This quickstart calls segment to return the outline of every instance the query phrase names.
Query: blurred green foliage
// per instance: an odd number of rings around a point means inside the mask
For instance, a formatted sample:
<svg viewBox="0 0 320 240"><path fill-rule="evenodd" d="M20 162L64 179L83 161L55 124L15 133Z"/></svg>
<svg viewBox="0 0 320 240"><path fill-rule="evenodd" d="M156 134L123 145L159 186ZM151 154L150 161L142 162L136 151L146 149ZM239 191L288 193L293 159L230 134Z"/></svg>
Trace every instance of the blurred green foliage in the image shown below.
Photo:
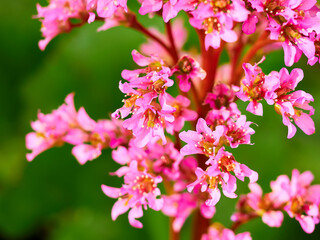
<svg viewBox="0 0 320 240"><path fill-rule="evenodd" d="M119 187L121 182L108 174L119 167L112 160L107 149L100 158L81 166L77 162L71 154L71 147L67 146L50 150L39 156L31 163L26 162L24 137L31 129L29 125L30 121L35 119L38 110L47 113L61 105L66 95L71 92L75 92L76 107L84 106L93 119L107 118L111 112L120 106L122 95L118 89L122 69L131 69L135 66L129 53L145 40L141 34L121 27L98 33L96 31L99 24L95 23L74 30L69 34L63 34L52 41L43 53L38 48L37 43L40 38L40 23L31 16L36 14L35 0L29 1L3 1L0 11L1 47L0 86L0 132L0 239L47 239L51 240L88 239L168 239L168 219L159 213L148 210L142 220L145 226L142 230L134 229L129 225L126 214L119 217L116 222L111 221L110 213L114 200L106 197L101 190L101 183ZM301 171L312 170L315 176L315 183L320 183L320 138L318 133L312 136L306 136L299 129L294 139L286 140L287 129L282 124L280 116L276 114L270 106L264 106L264 117L260 118L248 113L248 119L256 123L256 133L253 137L254 146L242 146L234 151L236 158L259 172L260 177L259 182L265 191L269 191L269 182L281 174L291 174L292 168L297 168ZM311 235L305 234L295 220L286 217L282 229L270 228L257 219L242 227L241 231L251 231L254 239L320 239L320 227ZM314 96L316 112L314 120L319 129L320 89L320 69L318 65L312 68L305 64L306 60L302 58L301 63L294 65L305 69L305 80L299 84L299 89L303 89ZM217 206L216 220L230 226L230 218L236 201L224 197ZM267 72L280 69L283 65L283 53L280 51L269 56L262 66ZM156 24L163 30L160 20L149 20L143 16L144 23L149 26ZM182 239L187 239L191 228L189 220L183 230ZM192 30L187 45L189 47L198 42ZM237 193L244 193L248 191L245 183L239 183ZM46 1L41 1L44 6Z"/></svg>

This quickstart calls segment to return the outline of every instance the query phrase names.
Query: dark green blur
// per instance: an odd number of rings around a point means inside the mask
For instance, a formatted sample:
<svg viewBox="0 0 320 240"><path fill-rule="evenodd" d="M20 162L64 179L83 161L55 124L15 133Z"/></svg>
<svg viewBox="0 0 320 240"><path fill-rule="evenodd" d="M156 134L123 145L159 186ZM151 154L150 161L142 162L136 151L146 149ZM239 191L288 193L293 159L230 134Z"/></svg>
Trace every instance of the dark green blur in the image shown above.
<svg viewBox="0 0 320 240"><path fill-rule="evenodd" d="M114 200L103 195L100 185L105 184L119 187L122 183L115 177L111 177L108 173L116 170L119 166L111 160L109 149L99 158L81 167L71 153L71 146L52 149L40 155L33 162L28 163L25 158L26 151L24 140L25 134L31 131L30 121L36 119L37 110L47 113L61 105L68 93L75 92L75 103L77 108L84 106L90 116L94 119L108 118L109 114L121 105L122 95L118 89L122 69L133 69L135 65L131 58L131 49L137 49L145 39L142 35L132 30L121 27L97 34L96 30L100 23L94 23L74 30L69 34L63 34L52 41L43 53L38 48L37 43L40 38L40 23L31 16L36 14L35 0L2 1L0 12L0 92L0 239L31 239L67 240L106 239L146 239L159 240L168 238L168 219L161 214L151 210L146 212L142 220L144 227L141 231L128 225L127 214L121 215L116 222L112 222L110 214ZM291 174L292 168L297 168L301 171L312 170L315 176L315 183L320 184L320 137L318 133L308 137L299 130L293 139L286 140L287 128L282 124L281 117L275 113L272 107L264 105L264 117L257 117L248 113L248 119L256 123L256 133L252 138L254 146L241 146L233 152L237 159L260 173L259 182L265 191L270 191L269 182L281 174ZM298 223L286 215L282 228L278 229L266 227L259 218L240 228L240 232L250 230L254 240L269 239L320 239L320 227L311 236L304 233ZM298 88L314 95L316 112L314 119L318 130L320 126L320 71L319 64L312 68L305 65L306 59L302 58L301 63L296 65L305 69L305 80L300 83ZM230 227L230 217L236 201L223 197L217 206L216 220ZM270 55L262 66L268 72L283 67L283 51ZM190 220L183 229L183 239L189 239ZM244 193L248 191L246 184L239 182L237 193ZM189 37L187 46L198 43L194 34ZM160 26L162 22L144 19L146 25L150 25L154 22ZM46 1L41 1L44 6Z"/></svg>

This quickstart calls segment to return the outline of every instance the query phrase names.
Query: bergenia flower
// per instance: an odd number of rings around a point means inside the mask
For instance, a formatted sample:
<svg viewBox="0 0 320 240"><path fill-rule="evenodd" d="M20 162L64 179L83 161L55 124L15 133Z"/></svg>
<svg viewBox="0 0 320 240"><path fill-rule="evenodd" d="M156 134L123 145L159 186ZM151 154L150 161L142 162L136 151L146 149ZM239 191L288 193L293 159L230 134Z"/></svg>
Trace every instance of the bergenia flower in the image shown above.
<svg viewBox="0 0 320 240"><path fill-rule="evenodd" d="M140 228L143 226L141 222L136 219L142 217L143 213L142 207L146 208L147 206L151 208L156 211L160 211L163 206L163 198L157 198L161 195L160 190L157 186L158 183L162 182L162 178L159 176L155 177L145 172L139 171L137 167L137 162L132 161L130 165L130 171L128 171L124 177L124 185L120 188L116 188L102 185L102 189L105 194L109 197L114 198L118 198L118 201L113 206L111 215L113 220L116 220L118 216L126 212L130 209L128 216L129 222L133 227Z"/></svg>
<svg viewBox="0 0 320 240"><path fill-rule="evenodd" d="M181 140L187 143L180 151L182 155L199 154L204 154L208 156L215 156L216 147L218 147L220 143L220 138L224 135L226 130L224 126L217 126L215 130L213 131L209 128L205 120L199 117L196 127L196 131L191 131L191 130L180 132L179 136Z"/></svg>
<svg viewBox="0 0 320 240"><path fill-rule="evenodd" d="M171 95L167 94L166 98L167 100L167 104L175 109L176 110L172 113L175 119L172 123L168 123L167 126L167 132L171 134L175 133L173 132L178 132L183 128L185 121L192 121L197 119L198 114L194 111L190 109L189 108L191 101L187 98L181 95L179 95L175 98L174 99Z"/></svg>
<svg viewBox="0 0 320 240"><path fill-rule="evenodd" d="M187 56L183 56L178 62L176 67L172 70L177 76L179 80L179 87L183 92L187 92L190 90L191 84L191 80L196 80L200 79L201 80L205 79L206 75L206 72L201 68L199 63L195 60L192 58Z"/></svg>
<svg viewBox="0 0 320 240"><path fill-rule="evenodd" d="M216 227L214 225L209 227L208 232L207 234L203 234L201 240L252 240L252 239L249 232L247 232L236 234L231 230L226 228Z"/></svg>
<svg viewBox="0 0 320 240"><path fill-rule="evenodd" d="M260 62L252 66L252 65L248 63L242 64L245 71L245 76L243 80L242 78L241 84L240 91L236 93L237 97L244 101L250 101L249 105L248 105L246 110L256 115L262 116L263 112L263 108L260 102L261 100L265 99L270 102L272 99L276 98L276 94L273 92L277 89L279 85L279 80L271 75L270 76L266 76L258 65L261 61L264 61L264 57Z"/></svg>

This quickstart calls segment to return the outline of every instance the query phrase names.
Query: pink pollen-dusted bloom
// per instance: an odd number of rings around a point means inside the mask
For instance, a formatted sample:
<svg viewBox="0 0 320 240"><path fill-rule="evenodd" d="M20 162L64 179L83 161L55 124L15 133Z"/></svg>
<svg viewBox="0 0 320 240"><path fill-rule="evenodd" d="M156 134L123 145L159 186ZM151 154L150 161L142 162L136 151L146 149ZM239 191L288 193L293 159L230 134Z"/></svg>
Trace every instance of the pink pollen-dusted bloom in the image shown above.
<svg viewBox="0 0 320 240"><path fill-rule="evenodd" d="M235 222L239 221L243 222L247 221L251 217L261 216L264 223L271 227L281 227L283 220L283 215L279 208L283 202L279 202L276 198L271 197L268 194L263 197L263 193L261 187L256 183L249 183L250 192L246 195L242 195L237 205L237 212L231 216L231 220Z"/></svg>
<svg viewBox="0 0 320 240"><path fill-rule="evenodd" d="M218 145L220 141L220 138L224 135L226 130L224 126L217 126L215 130L213 131L208 127L206 122L203 118L199 118L196 127L196 131L191 131L191 130L180 132L179 136L181 140L188 144L182 147L180 151L182 155L199 154L204 154L208 156L212 156L215 155L215 149Z"/></svg>
<svg viewBox="0 0 320 240"><path fill-rule="evenodd" d="M38 120L30 124L35 132L27 133L26 140L26 146L33 152L27 154L27 158L30 162L40 153L52 147L61 145L66 142L75 146L72 151L73 154L79 162L81 164L83 164L100 156L102 149L109 147L116 148L119 144L126 143L132 136L129 132L122 127L122 122L114 119L112 121L108 120L100 120L97 122L90 118L82 106L77 112L74 106L74 94L72 93L66 97L65 102L56 110L49 114L38 113Z"/></svg>
<svg viewBox="0 0 320 240"><path fill-rule="evenodd" d="M130 209L128 216L130 224L134 227L138 228L142 228L142 223L136 219L142 217L143 214L142 207L146 208L148 206L156 211L160 211L163 206L163 199L157 197L161 195L160 190L157 186L158 183L162 182L162 178L159 176L155 177L145 172L139 171L137 167L137 162L132 161L130 165L130 171L128 171L124 177L124 185L120 188L116 188L102 185L102 189L105 194L109 197L114 198L118 198L118 201L113 206L111 215L113 220L116 220L117 217Z"/></svg>
<svg viewBox="0 0 320 240"><path fill-rule="evenodd" d="M39 49L44 50L49 42L60 33L69 32L73 26L69 19L79 19L84 22L86 21L89 15L87 12L85 3L81 0L50 0L48 7L43 7L38 4L37 7L38 14L34 17L39 18L42 24L41 31L45 39L39 41Z"/></svg>
<svg viewBox="0 0 320 240"><path fill-rule="evenodd" d="M205 79L206 75L206 72L201 68L199 63L192 58L187 56L183 56L178 62L176 67L173 70L173 72L178 75L177 76L179 80L179 87L183 92L187 92L190 90L191 86L191 80L196 80L200 79L201 80Z"/></svg>
<svg viewBox="0 0 320 240"><path fill-rule="evenodd" d="M175 98L174 99L171 95L167 94L167 104L175 109L173 113L174 118L175 118L174 122L170 123L167 124L167 129L166 129L168 133L173 134L174 132L178 132L183 128L185 121L192 121L196 119L198 115L195 111L188 109L191 103L189 99L181 95L179 95Z"/></svg>
<svg viewBox="0 0 320 240"><path fill-rule="evenodd" d="M282 115L283 119L283 123L288 127L288 138L292 138L296 132L296 127L291 123L292 119L296 124L302 131L308 135L315 133L315 128L314 123L310 116L314 115L314 109L308 104L314 101L313 97L309 94L305 92L300 90L292 92L296 87L299 82L303 79L303 71L300 69L293 69L290 74L286 68L282 68L279 73L278 76L280 83L280 87L276 91L278 97L274 99L275 109L278 113ZM309 112L308 114L305 112Z"/></svg>
<svg viewBox="0 0 320 240"><path fill-rule="evenodd" d="M263 116L263 110L262 105L260 102L261 100L266 99L266 101L272 101L277 95L273 92L277 89L279 85L279 80L271 75L266 77L261 68L257 65L262 61L264 61L264 57L261 61L253 66L248 63L242 64L245 71L245 77L242 81L240 91L236 93L237 97L244 101L250 101L249 105L248 105L246 110L256 115Z"/></svg>
<svg viewBox="0 0 320 240"><path fill-rule="evenodd" d="M315 224L319 224L320 214L319 210L320 196L320 189L319 185L310 186L313 179L313 176L311 172L307 171L301 174L295 168L292 172L292 176L290 182L282 183L282 191L284 191L288 194L290 198L287 204L284 208L291 218L295 218L300 224L303 229L306 233L312 233L315 228ZM275 181L279 181L278 179Z"/></svg>
<svg viewBox="0 0 320 240"><path fill-rule="evenodd" d="M238 196L234 193L236 189L236 178L228 172L220 172L219 166L217 162L210 162L212 163L205 171L198 167L195 172L197 177L196 181L195 181L187 186L187 191L192 192L195 188L195 191L199 190L202 192L206 192L209 194L210 198L205 201L206 206L215 206L220 199L221 195L219 188L220 184L224 194L224 195L230 198L235 198Z"/></svg>
<svg viewBox="0 0 320 240"><path fill-rule="evenodd" d="M246 121L246 116L244 115L240 115L236 120L230 119L227 122L227 126L226 124L227 129L225 135L229 143L231 148L236 148L241 144L251 144L251 135L255 133L255 131L249 126L253 123L252 122Z"/></svg>

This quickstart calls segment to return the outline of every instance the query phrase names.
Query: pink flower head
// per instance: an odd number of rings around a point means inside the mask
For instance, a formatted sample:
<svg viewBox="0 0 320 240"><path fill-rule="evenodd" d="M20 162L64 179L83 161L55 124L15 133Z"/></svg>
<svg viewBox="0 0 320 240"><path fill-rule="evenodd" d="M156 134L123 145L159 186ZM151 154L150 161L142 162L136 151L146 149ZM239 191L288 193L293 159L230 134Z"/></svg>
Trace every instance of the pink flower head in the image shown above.
<svg viewBox="0 0 320 240"><path fill-rule="evenodd" d="M175 110L168 106L164 106L161 110L159 104L149 105L149 106L145 108L141 107L135 110L135 111L131 118L125 120L123 123L124 128L128 129L133 131L133 134L136 138L136 143L138 147L144 147L147 143L153 141L151 140L156 140L161 139L163 144L166 144L167 142L164 132L165 127L168 122L171 123L174 121L174 117L172 114Z"/></svg>
<svg viewBox="0 0 320 240"><path fill-rule="evenodd" d="M236 33L232 30L233 24L233 19L224 13L222 12L214 12L213 8L209 2L207 4L202 2L198 5L197 9L191 12L193 18L190 18L190 24L194 27L198 29L202 29L206 32L205 41L205 48L208 49L212 47L216 49L220 47L221 39L227 42L234 42L238 39Z"/></svg>
<svg viewBox="0 0 320 240"><path fill-rule="evenodd" d="M256 183L249 183L250 192L246 195L242 195L237 205L237 212L231 216L231 220L235 222L240 221L240 222L247 221L251 218L261 216L264 223L271 227L281 227L283 220L283 216L282 212L278 210L282 203L284 202L280 202L275 198L270 197L268 194L263 197L263 193L261 187Z"/></svg>
<svg viewBox="0 0 320 240"><path fill-rule="evenodd" d="M234 120L235 119L229 119L226 124L227 130L225 134L226 138L228 142L232 148L236 148L241 144L251 144L251 135L255 133L255 131L249 126L253 123L252 122L246 121L246 115L242 115L240 116Z"/></svg>
<svg viewBox="0 0 320 240"><path fill-rule="evenodd" d="M175 109L173 113L174 118L175 118L174 122L170 123L167 124L167 131L171 134L175 133L173 132L178 132L183 128L185 121L192 121L196 119L198 115L195 111L188 109L190 105L190 100L187 98L181 95L179 95L175 98L174 99L171 95L167 94L167 104Z"/></svg>
<svg viewBox="0 0 320 240"><path fill-rule="evenodd" d="M190 23L193 27L204 30L206 34L205 41L205 46L207 50L210 46L214 48L219 48L221 43L221 39L227 42L235 42L237 39L237 35L235 31L233 31L233 21L242 22L246 20L248 16L249 12L246 8L243 1L235 0L237 1L214 1L202 2L198 5L197 9L191 12L192 18L190 19Z"/></svg>
<svg viewBox="0 0 320 240"><path fill-rule="evenodd" d="M209 104L210 108L217 109L224 107L228 108L230 104L234 101L235 95L234 91L228 86L224 84L219 84L215 86L212 93L208 93L205 99L205 103L208 104Z"/></svg>
<svg viewBox="0 0 320 240"><path fill-rule="evenodd" d="M169 142L164 146L160 145L157 143L153 143L155 144L150 143L148 146L148 150L150 151L149 157L154 160L153 165L153 169L155 173L162 174L169 180L176 180L178 179L180 175L179 166L182 160L183 160L183 156L180 153L174 146L173 142Z"/></svg>
<svg viewBox="0 0 320 240"><path fill-rule="evenodd" d="M163 206L163 199L157 197L161 195L160 190L157 186L158 183L162 182L161 176L155 177L148 173L139 171L137 167L137 162L132 161L130 165L130 171L128 171L124 177L125 184L120 188L116 188L102 185L102 189L105 194L109 197L114 198L118 198L118 201L113 206L111 215L114 221L120 215L131 209L128 214L129 222L132 226L138 228L142 228L142 223L136 219L142 217L143 213L142 211L142 207L146 208L148 206L156 211L160 211Z"/></svg>
<svg viewBox="0 0 320 240"><path fill-rule="evenodd" d="M263 113L262 104L259 102L264 99L270 101L276 97L274 90L279 86L278 79L271 76L266 76L262 71L262 69L255 64L254 66L248 63L244 63L243 67L245 71L245 77L242 81L240 91L236 93L237 97L244 101L250 101L249 105L248 105L246 110L256 115L262 116ZM262 61L265 59L263 57Z"/></svg>
<svg viewBox="0 0 320 240"><path fill-rule="evenodd" d="M208 232L207 234L203 234L201 240L252 240L252 239L249 232L247 232L236 234L231 230L226 228L223 228L219 226L214 226L214 225L209 227Z"/></svg>
<svg viewBox="0 0 320 240"><path fill-rule="evenodd" d="M198 79L203 80L206 76L206 72L201 68L199 63L192 58L188 56L183 56L178 62L176 67L172 71L176 73L179 80L179 87L183 92L187 92L190 90L191 84L191 80L196 80Z"/></svg>
<svg viewBox="0 0 320 240"><path fill-rule="evenodd" d="M114 27L119 26L127 22L127 20L126 11L122 8L116 8L111 16L109 17L104 18L104 24L100 27L99 27L97 31L104 31ZM114 2L118 2L116 1L111 1Z"/></svg>
<svg viewBox="0 0 320 240"><path fill-rule="evenodd" d="M97 1L97 5L96 12L97 10L97 15L102 18L108 18L113 17L113 16L117 11L118 10L127 12L128 11L127 6L127 0L116 0L118 1L110 0L95 0Z"/></svg>
<svg viewBox="0 0 320 240"><path fill-rule="evenodd" d="M225 126L217 126L215 130L213 131L208 127L206 122L203 118L199 118L196 127L196 131L187 130L189 131L185 132L185 131L180 133L179 136L181 140L187 143L180 151L182 155L199 154L204 154L208 156L214 156L216 147L219 145L220 139L225 133Z"/></svg>
<svg viewBox="0 0 320 240"><path fill-rule="evenodd" d="M67 96L64 103L56 110L49 114L45 114L39 113L37 121L31 123L32 128L36 131L26 135L26 145L28 149L32 150L32 153L27 154L27 159L30 161L34 159L40 153L52 147L63 145L65 142L76 146L72 150L72 152L81 165L83 164L100 156L102 149L109 147L116 148L119 144L126 143L131 138L131 134L121 126L122 122L115 120L100 120L97 122L90 118L83 107L76 111L73 98L74 94L72 93Z"/></svg>
<svg viewBox="0 0 320 240"><path fill-rule="evenodd" d="M194 188L196 192L199 188L201 192L207 192L210 198L205 201L206 206L215 206L220 199L221 195L219 188L220 184L224 194L224 195L230 198L235 198L238 196L234 193L236 189L236 178L228 172L221 172L219 168L219 163L212 161L209 167L205 171L198 167L195 172L197 177L195 181L187 186L187 190L190 192L194 190Z"/></svg>
<svg viewBox="0 0 320 240"><path fill-rule="evenodd" d="M284 68L279 71L278 77L280 81L280 87L276 91L278 97L274 100L275 104L275 108L278 113L282 115L283 119L283 123L288 127L288 138L292 138L296 132L296 127L291 123L292 119L300 129L305 133L309 135L313 134L315 132L315 128L314 123L310 116L314 115L314 108L309 105L310 102L314 101L313 97L309 94L305 92L300 90L292 92L296 87L299 82L303 79L303 71L300 69L293 69L290 75L286 68Z"/></svg>
<svg viewBox="0 0 320 240"><path fill-rule="evenodd" d="M32 161L35 157L44 151L55 146L63 145L62 137L65 135L69 128L69 126L66 122L62 121L61 117L55 112L49 114L45 114L38 112L38 120L30 124L35 132L28 133L26 136L26 145L27 149L32 150L32 153L27 153L26 157L28 161Z"/></svg>
<svg viewBox="0 0 320 240"><path fill-rule="evenodd" d="M128 116L137 107L146 107L151 104L151 102L158 99L161 104L165 101L166 89L173 85L173 80L170 79L171 74L171 70L165 66L162 60L154 56L146 57L134 50L132 54L134 61L140 66L147 66L143 69L132 70L134 71L126 70L122 71L122 77L129 82L121 83L120 81L119 87L122 92L130 97L124 100L124 106L113 113L113 117L120 118L118 117L124 118Z"/></svg>
<svg viewBox="0 0 320 240"><path fill-rule="evenodd" d="M219 185L221 185L224 195L230 198L235 198L237 195L234 193L237 187L236 183L236 179L231 173L233 172L238 179L244 182L244 177L249 177L251 182L255 182L258 178L258 174L250 169L244 164L240 164L236 161L231 153L225 151L223 146L217 153L215 157L210 157L206 164L210 166L205 171L200 168L196 169L197 180L192 183L188 185L188 191L192 191L195 187L199 186L201 188L201 192L207 191L210 195L211 199L206 200L206 204L209 206L214 206L218 202L220 198L220 194Z"/></svg>
<svg viewBox="0 0 320 240"><path fill-rule="evenodd" d="M192 1L186 2L183 0L171 0L163 2L162 0L140 0L141 4L141 9L140 7L139 12L142 16L148 13L152 13L160 11L162 8L162 16L164 21L167 22L171 19L177 16L178 12L181 10L186 10L184 11L190 10L194 8L194 3L193 5Z"/></svg>
<svg viewBox="0 0 320 240"><path fill-rule="evenodd" d="M72 0L74 1L66 0L50 0L48 7L41 7L38 3L37 8L38 14L34 17L39 18L42 24L41 31L45 39L39 41L39 49L44 50L49 42L60 33L68 32L73 28L72 23L68 20L73 19L79 19L84 22L88 19L88 15L84 1L80 0Z"/></svg>
<svg viewBox="0 0 320 240"><path fill-rule="evenodd" d="M131 114L131 117L125 120L123 124L124 127L129 130L133 130L133 133L136 138L136 144L141 147L145 146L149 141L161 138L164 144L166 143L166 139L164 135L164 130L168 122L172 123L175 119L172 113L176 111L176 108L170 106L166 103L167 97L166 89L173 85L173 80L170 79L171 74L171 70L165 66L162 60L155 57L145 57L134 50L132 53L134 61L140 66L147 66L146 68L134 70L133 71L125 70L122 73L123 78L129 82L120 83L120 90L130 97L124 100L124 106L114 112L112 116L118 118L124 118Z"/></svg>
<svg viewBox="0 0 320 240"><path fill-rule="evenodd" d="M305 16L300 16L302 17L295 20L291 19L281 24L277 23L276 20L271 20L268 28L271 32L270 37L273 40L280 40L283 42L282 45L284 52L284 58L286 66L291 66L300 59L301 54L304 53L306 57L310 60L314 58L315 54L315 46L312 38L309 37L309 35L313 30L314 26L319 25L319 18L315 18L316 22L310 19L306 13ZM317 32L319 31L315 29Z"/></svg>
<svg viewBox="0 0 320 240"><path fill-rule="evenodd" d="M180 194L175 194L168 196L163 196L164 202L163 206L162 211L165 215L172 217L174 217L174 220L172 224L172 227L175 232L179 232L184 224L186 220L197 207L197 202L195 196L189 193L182 193Z"/></svg>
<svg viewBox="0 0 320 240"><path fill-rule="evenodd" d="M290 182L286 185L282 183L282 189L288 193L290 197L288 204L283 209L288 213L291 218L295 218L300 224L303 229L306 233L312 233L315 228L315 224L319 223L320 215L319 211L320 195L320 189L319 185L310 186L313 179L313 176L311 172L307 171L301 174L295 168L292 172L292 177Z"/></svg>
<svg viewBox="0 0 320 240"><path fill-rule="evenodd" d="M28 161L32 161L35 157L44 151L52 147L57 146L61 146L64 142L66 136L71 128L78 126L78 115L75 109L73 100L74 94L72 93L67 96L65 100L66 103L61 106L56 110L49 114L38 113L38 120L31 123L31 127L35 132L28 133L26 136L26 145L27 149L32 150L32 153L28 153L26 157ZM80 133L79 138L82 139L87 137Z"/></svg>

